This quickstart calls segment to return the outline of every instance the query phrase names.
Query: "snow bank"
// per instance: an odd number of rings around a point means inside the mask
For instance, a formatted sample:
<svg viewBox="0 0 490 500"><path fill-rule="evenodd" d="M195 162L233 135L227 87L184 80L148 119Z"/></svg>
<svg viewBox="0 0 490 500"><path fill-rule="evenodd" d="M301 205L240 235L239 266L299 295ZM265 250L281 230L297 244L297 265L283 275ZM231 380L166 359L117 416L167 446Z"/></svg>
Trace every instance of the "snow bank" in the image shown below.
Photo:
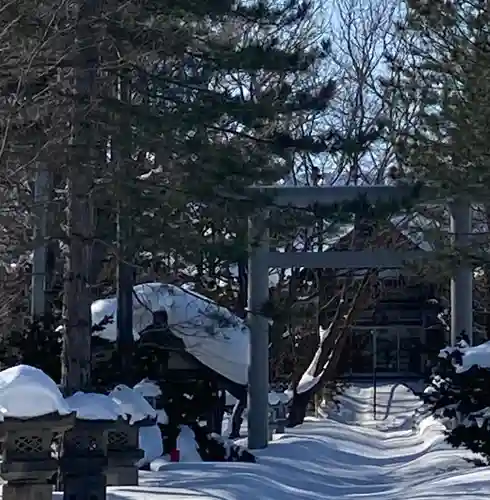
<svg viewBox="0 0 490 500"><path fill-rule="evenodd" d="M490 468L475 467L465 461L470 455L462 449L440 448L426 442L426 436L414 431L380 431L362 426L348 425L330 420L308 418L303 425L296 427L270 444L266 449L257 452L261 465L240 463L167 463L164 458L158 459L160 474L144 473L140 476L140 491L119 488L110 492L124 500L135 500L144 494L146 500L173 499L212 500L223 499L338 500L344 498L393 500L414 499L422 500L439 499L451 499L480 500L490 495ZM150 469L156 470L154 461Z"/></svg>
<svg viewBox="0 0 490 500"><path fill-rule="evenodd" d="M137 422L144 420L148 418L152 419L156 419L157 416L156 411L144 398L141 394L123 384L120 384L114 388L109 395L119 407L122 414L128 418L131 425Z"/></svg>
<svg viewBox="0 0 490 500"><path fill-rule="evenodd" d="M78 418L84 420L106 420L115 421L120 417L124 417L121 407L115 402L113 398L103 394L78 392L67 398L66 401L71 409L76 412Z"/></svg>
<svg viewBox="0 0 490 500"><path fill-rule="evenodd" d="M55 382L47 375L39 369L25 365L19 365L0 372L0 419L7 416L22 418L36 417L52 413L58 413L63 416L71 413L70 407L64 399Z"/></svg>
<svg viewBox="0 0 490 500"><path fill-rule="evenodd" d="M167 312L169 329L184 342L187 351L205 365L232 381L245 386L248 380L249 352L250 332L244 321L225 308L199 294L173 285L158 283L146 283L134 287L133 331L135 339L139 339L139 334L154 321L151 313L163 310ZM117 299L113 297L96 301L91 306L93 324L101 323L105 316L116 318L117 310ZM108 340L115 341L117 330L115 321L106 326L104 330L95 334Z"/></svg>

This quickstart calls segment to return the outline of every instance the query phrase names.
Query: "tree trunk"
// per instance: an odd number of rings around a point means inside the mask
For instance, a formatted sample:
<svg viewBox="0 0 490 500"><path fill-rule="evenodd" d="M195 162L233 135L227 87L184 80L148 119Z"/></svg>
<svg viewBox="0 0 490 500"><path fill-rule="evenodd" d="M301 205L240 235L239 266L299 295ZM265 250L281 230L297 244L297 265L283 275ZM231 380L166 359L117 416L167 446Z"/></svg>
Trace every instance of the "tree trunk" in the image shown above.
<svg viewBox="0 0 490 500"><path fill-rule="evenodd" d="M346 295L347 287L345 285L341 295L340 302L338 306L329 328L330 332L319 346L320 351L317 363L314 370L313 376L318 377L315 383L306 391L298 394L295 388L288 418L288 427L293 427L302 424L306 415L307 407L311 398L317 391L323 387L326 381L333 381L337 374L337 367L339 360L348 338L348 329L355 319L355 314L362 309L364 302L366 288L370 288L370 283L373 276L373 272L368 272L358 286L353 298L348 302Z"/></svg>
<svg viewBox="0 0 490 500"><path fill-rule="evenodd" d="M246 317L247 301L248 279L247 270L247 263L246 259L242 259L237 262L238 270L238 292L236 308L235 312L239 317L244 318Z"/></svg>
<svg viewBox="0 0 490 500"><path fill-rule="evenodd" d="M48 212L51 195L50 177L50 173L43 161L38 161L36 165L35 181L34 186L34 223L33 228L35 248L33 252L32 267L31 296L31 316L33 321L37 321L46 315L46 281L49 228L48 223ZM38 145L38 149L42 147L43 141Z"/></svg>
<svg viewBox="0 0 490 500"><path fill-rule="evenodd" d="M243 420L243 414L245 410L247 402L246 394L240 399L238 400L233 409L231 418L232 422L232 427L230 435L230 439L234 439L240 437L240 430Z"/></svg>
<svg viewBox="0 0 490 500"><path fill-rule="evenodd" d="M72 142L69 153L67 173L68 198L67 209L67 240L68 245L64 289L64 317L65 329L63 339L62 362L62 385L66 397L79 390L89 390L91 381L91 321L89 281L90 247L92 241L90 192L92 188L94 162L99 156L95 151L93 124L91 117L91 110L95 105L95 80L97 68L97 50L95 41L96 37L92 30L93 20L98 11L98 0L81 0L78 21L76 28L75 55L75 89L74 110L72 118Z"/></svg>
<svg viewBox="0 0 490 500"><path fill-rule="evenodd" d="M62 362L62 385L66 396L72 394L78 390L87 390L90 386L91 345L91 324L90 297L88 283L88 263L89 220L88 197L80 192L80 188L87 185L85 175L78 176L74 181L75 173L70 169L68 216L68 252L66 266L64 293L64 312L65 330L63 339Z"/></svg>
<svg viewBox="0 0 490 500"><path fill-rule="evenodd" d="M122 112L119 117L121 123L119 136L115 139L113 152L116 162L116 169L118 177L117 183L119 187L117 191L117 236L119 253L117 267L117 348L121 369L122 381L128 385L133 385L133 360L134 348L133 325L133 304L134 268L130 262L133 258L132 245L132 223L130 205L130 197L124 181L131 176L131 146L132 142L131 119L128 113ZM122 75L119 80L119 93L118 97L123 107L129 107L131 98L131 81L129 75Z"/></svg>

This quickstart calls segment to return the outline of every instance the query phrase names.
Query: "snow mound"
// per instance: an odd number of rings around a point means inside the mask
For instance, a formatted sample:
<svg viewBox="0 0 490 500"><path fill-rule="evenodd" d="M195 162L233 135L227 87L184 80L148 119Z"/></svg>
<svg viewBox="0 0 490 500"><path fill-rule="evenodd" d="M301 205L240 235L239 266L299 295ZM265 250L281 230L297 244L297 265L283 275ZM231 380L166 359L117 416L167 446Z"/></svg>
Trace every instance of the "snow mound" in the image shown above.
<svg viewBox="0 0 490 500"><path fill-rule="evenodd" d="M152 419L156 419L157 416L156 411L141 394L123 384L120 384L114 388L109 395L120 408L121 413L127 417L131 425L137 422L144 420L148 418Z"/></svg>
<svg viewBox="0 0 490 500"><path fill-rule="evenodd" d="M154 382L147 379L144 379L134 386L133 390L145 398L155 398L163 394L159 386ZM165 425L168 424L168 416L165 410L163 409L157 409L156 412L157 423Z"/></svg>
<svg viewBox="0 0 490 500"><path fill-rule="evenodd" d="M162 392L159 386L154 382L147 379L144 379L133 387L133 390L140 394L144 397L158 397L162 395Z"/></svg>
<svg viewBox="0 0 490 500"><path fill-rule="evenodd" d="M182 426L177 441L177 448L180 453L180 457L179 462L190 464L199 462L203 462L197 450L197 446L194 433L188 426ZM157 472L164 470L169 467L170 462L168 456L161 456L150 463L150 471Z"/></svg>
<svg viewBox="0 0 490 500"><path fill-rule="evenodd" d="M113 400L115 399L103 394L78 392L67 398L66 401L71 409L76 412L78 418L84 420L107 420L114 421L124 416L120 406Z"/></svg>
<svg viewBox="0 0 490 500"><path fill-rule="evenodd" d="M281 392L271 391L270 393L269 391L268 399L269 405L277 405L280 403L287 404L290 400L290 394L286 394L285 392Z"/></svg>
<svg viewBox="0 0 490 500"><path fill-rule="evenodd" d="M56 383L47 375L39 369L26 365L20 365L6 369L0 372L0 418L9 417L25 418L36 417L53 413L58 413L63 416L71 413L71 409L63 397Z"/></svg>
<svg viewBox="0 0 490 500"><path fill-rule="evenodd" d="M188 426L182 426L180 434L177 440L177 447L180 451L180 462L202 462L202 459L199 454L197 450L197 446L194 433Z"/></svg>
<svg viewBox="0 0 490 500"><path fill-rule="evenodd" d="M337 398L338 404L327 409L330 417L340 422L375 426L386 430L403 429L411 429L414 424L415 412L423 405L419 397L415 395L411 389L402 384L381 384L375 388L370 385L357 385L347 388L342 395Z"/></svg>
<svg viewBox="0 0 490 500"><path fill-rule="evenodd" d="M163 452L163 444L161 431L157 425L145 427L139 428L139 448L144 451L144 456L137 464L138 468L144 465L149 464L156 459L162 456Z"/></svg>
<svg viewBox="0 0 490 500"><path fill-rule="evenodd" d="M243 320L209 299L192 291L169 284L157 283L146 283L134 287L133 302L133 332L135 339L139 339L140 333L153 322L152 312L166 311L168 318L168 325L173 334L182 339L188 352L205 365L232 381L246 386L248 378L250 332ZM115 319L117 314L117 298L113 297L96 301L91 306L93 324L101 323L106 316ZM114 320L101 331L94 334L111 341L116 341L117 327Z"/></svg>
<svg viewBox="0 0 490 500"><path fill-rule="evenodd" d="M457 373L462 373L468 370L474 366L487 369L490 368L490 342L485 342L479 345L473 346L470 347L465 341L460 341L456 347L447 347L441 350L439 356L442 358L446 358L456 353L460 354L454 361L458 358L458 362L453 362Z"/></svg>

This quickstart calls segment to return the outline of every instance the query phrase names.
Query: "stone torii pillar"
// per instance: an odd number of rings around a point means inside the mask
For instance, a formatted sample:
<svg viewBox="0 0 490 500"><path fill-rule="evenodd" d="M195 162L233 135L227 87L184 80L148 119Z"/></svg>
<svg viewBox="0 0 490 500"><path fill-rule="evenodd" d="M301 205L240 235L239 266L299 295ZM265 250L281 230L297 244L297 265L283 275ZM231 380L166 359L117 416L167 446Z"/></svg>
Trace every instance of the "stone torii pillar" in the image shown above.
<svg viewBox="0 0 490 500"><path fill-rule="evenodd" d="M258 449L266 447L268 442L268 421L269 355L269 320L261 314L262 309L269 299L269 245L268 230L266 224L266 213L263 212L253 219L249 219L249 241L247 318L247 322L250 329L250 355L248 405L248 445L250 449Z"/></svg>
<svg viewBox="0 0 490 500"><path fill-rule="evenodd" d="M467 335L471 344L473 344L473 271L472 266L463 261L457 266L452 275L451 282L451 336L450 341L453 347L456 343L457 338L463 331ZM453 243L456 249L462 250L470 244L470 235L472 232L472 213L471 204L467 201L463 200L449 203L450 216L450 229L453 236Z"/></svg>

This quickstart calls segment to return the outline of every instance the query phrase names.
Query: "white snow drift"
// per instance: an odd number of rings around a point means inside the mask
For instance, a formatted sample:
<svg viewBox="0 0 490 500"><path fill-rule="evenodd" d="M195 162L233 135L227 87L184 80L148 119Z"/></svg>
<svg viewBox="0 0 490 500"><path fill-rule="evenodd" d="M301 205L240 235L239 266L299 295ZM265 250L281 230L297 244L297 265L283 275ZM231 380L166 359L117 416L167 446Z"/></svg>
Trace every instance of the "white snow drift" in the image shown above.
<svg viewBox="0 0 490 500"><path fill-rule="evenodd" d="M181 463L168 463L158 460L160 472L142 473L140 488L119 488L109 490L121 500L218 500L350 500L433 500L437 499L458 500L480 500L490 495L490 470L486 468L475 468L465 460L470 454L460 449L453 449L445 444L441 426L429 417L414 429L411 425L413 410L421 403L406 387L385 384L378 387L377 398L379 412L375 421L372 415L374 390L368 386L349 388L345 400L353 422L347 423L339 420L310 418L302 425L276 437L267 449L255 452L259 457L259 464L200 463L188 461Z"/></svg>

